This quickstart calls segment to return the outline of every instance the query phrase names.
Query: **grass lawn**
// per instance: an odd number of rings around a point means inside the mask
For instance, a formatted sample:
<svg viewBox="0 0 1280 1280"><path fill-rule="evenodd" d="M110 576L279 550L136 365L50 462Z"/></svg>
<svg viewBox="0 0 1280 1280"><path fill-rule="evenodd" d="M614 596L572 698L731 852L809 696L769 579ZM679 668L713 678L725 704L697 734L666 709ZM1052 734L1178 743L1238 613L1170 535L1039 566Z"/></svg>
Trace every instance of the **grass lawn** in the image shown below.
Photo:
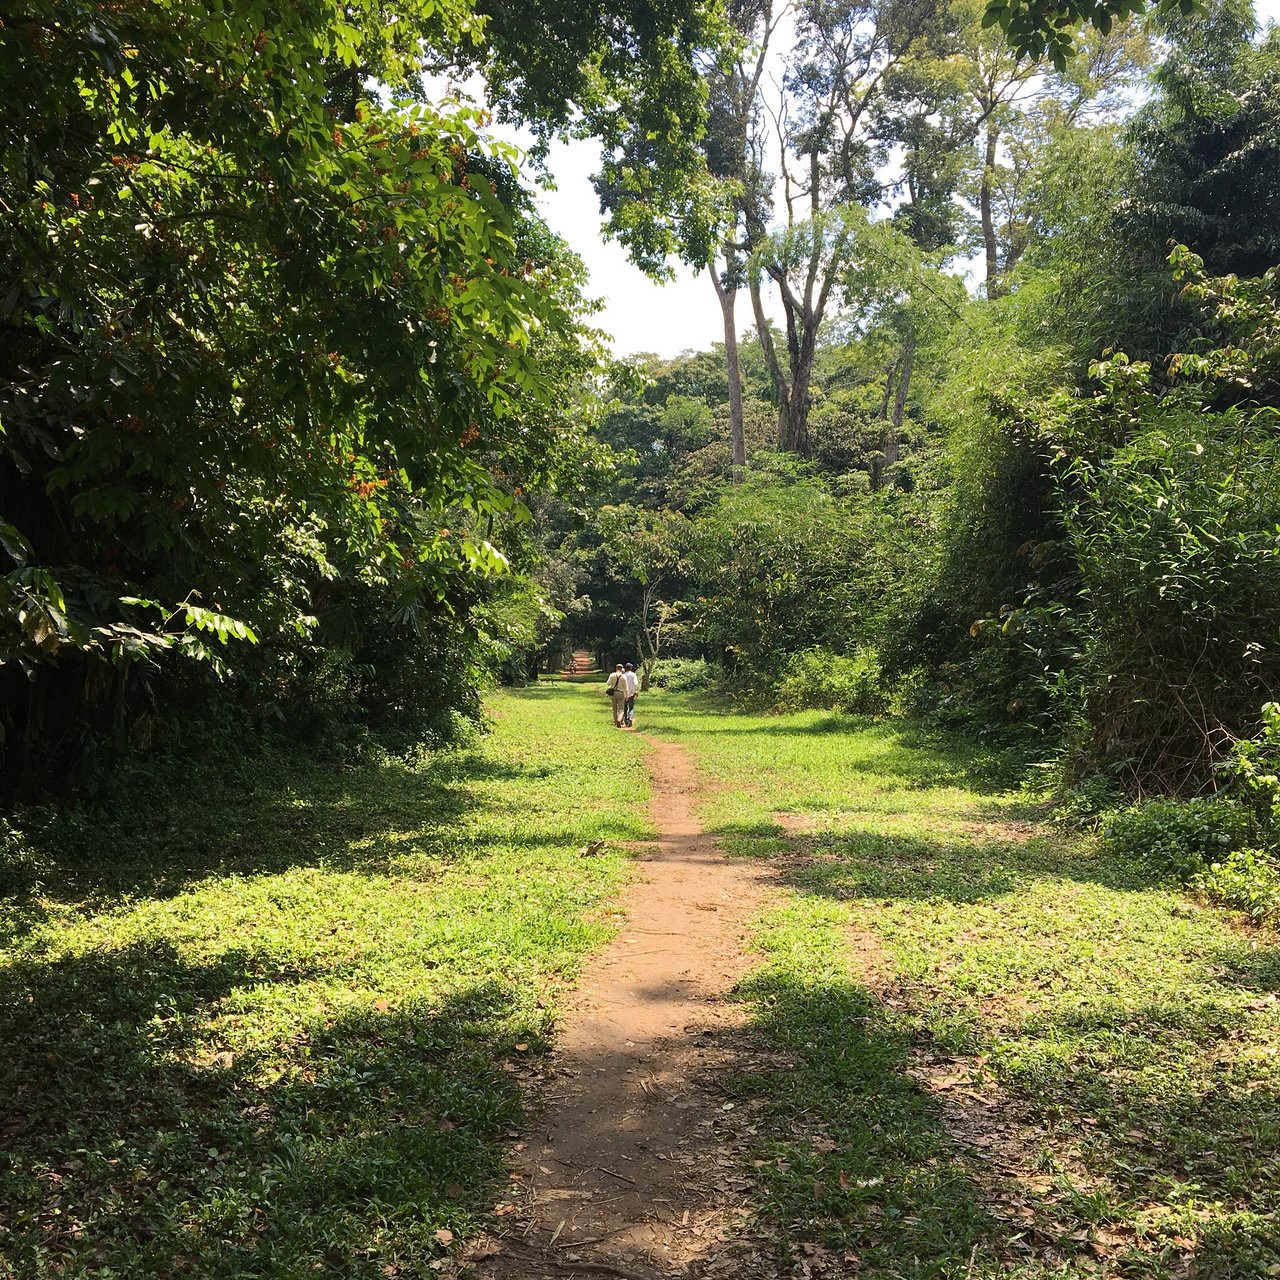
<svg viewBox="0 0 1280 1280"><path fill-rule="evenodd" d="M0 847L0 1277L422 1277L448 1242L474 1231L501 1197L505 1135L519 1122L521 1069L553 1035L556 991L612 929L609 904L630 870L620 842L648 839L643 740L614 732L596 683L545 685L496 699L494 732L474 748L331 767L288 753L223 758L140 785L106 817L21 815L25 834ZM767 1052L724 1090L756 1119L756 1218L783 1275L1042 1279L1051 1275L1217 1280L1280 1275L1280 944L1036 822L1013 786L1019 763L964 742L816 713L779 717L730 716L691 696L652 693L641 700L641 729L679 742L698 758L706 791L702 817L734 857L772 859L786 890L780 908L758 923L762 962L740 989ZM578 849L597 838L614 842L603 857L581 858Z"/></svg>
<svg viewBox="0 0 1280 1280"><path fill-rule="evenodd" d="M819 713L767 718L724 714L697 697L657 694L643 700L643 727L692 751L709 788L701 816L733 855L774 859L787 889L785 905L759 924L764 963L742 988L758 1029L776 1053L776 1067L728 1082L729 1091L759 1110L758 1216L801 1273L887 1277L1099 1276L1219 1280L1280 1275L1280 948L1276 938L1146 880L1136 868L1101 857L1095 844L1040 827L1010 784L1019 763L959 740L935 740L901 725L875 725Z"/></svg>
<svg viewBox="0 0 1280 1280"><path fill-rule="evenodd" d="M629 871L624 851L583 859L577 851L589 841L648 839L643 742L615 732L595 687L542 687L497 700L494 733L472 749L329 768L291 752L222 760L136 789L127 807L97 820L24 814L25 836L1 849L0 1002L0 1276L29 1277L379 1277L428 1274L426 1262L491 1208L504 1167L502 1136L519 1118L518 1068L551 1034L557 987L611 930L607 904Z"/></svg>

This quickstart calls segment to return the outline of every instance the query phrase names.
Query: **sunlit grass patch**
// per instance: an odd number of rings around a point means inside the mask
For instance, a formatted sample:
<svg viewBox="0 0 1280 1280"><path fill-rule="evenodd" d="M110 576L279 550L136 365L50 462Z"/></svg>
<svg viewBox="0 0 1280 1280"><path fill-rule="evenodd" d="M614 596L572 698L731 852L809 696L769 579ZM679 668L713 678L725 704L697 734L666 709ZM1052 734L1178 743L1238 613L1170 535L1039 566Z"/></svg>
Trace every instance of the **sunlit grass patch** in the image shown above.
<svg viewBox="0 0 1280 1280"><path fill-rule="evenodd" d="M19 1276L330 1275L384 1277L388 1267L421 1270L449 1233L466 1235L488 1206L504 1160L501 1137L521 1116L516 1075L552 1036L558 988L612 929L608 903L629 871L622 845L650 838L642 743L614 731L588 690L567 686L499 697L494 734L474 748L327 768L295 754L269 753L231 779L214 770L147 799L148 811L78 824L60 849L54 822L30 849L36 887L0 958L0 1091L5 1152L0 1159L0 1264ZM581 858L582 846L606 840L603 856Z"/></svg>
<svg viewBox="0 0 1280 1280"><path fill-rule="evenodd" d="M806 1240L857 1254L867 1272L890 1276L1125 1276L1174 1280L1280 1275L1280 949L1276 938L1152 883L1142 867L1101 854L1096 843L1038 826L1016 786L1016 761L905 727L822 716L733 717L705 704L671 697L650 718L659 733L672 733L717 783L701 812L737 853L766 852L784 873L789 904L760 923L763 965L741 990L767 1043L791 1055L785 1070L737 1084L763 1099L759 1217L780 1226L783 1250ZM852 929L866 949L845 945Z"/></svg>

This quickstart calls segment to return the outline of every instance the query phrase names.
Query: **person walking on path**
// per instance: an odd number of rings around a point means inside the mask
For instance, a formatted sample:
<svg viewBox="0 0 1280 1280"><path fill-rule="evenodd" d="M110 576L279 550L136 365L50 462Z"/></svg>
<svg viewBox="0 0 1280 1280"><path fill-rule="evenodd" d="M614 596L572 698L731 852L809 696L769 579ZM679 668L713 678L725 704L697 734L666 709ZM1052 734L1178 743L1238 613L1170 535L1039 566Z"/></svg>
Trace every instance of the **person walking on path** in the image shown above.
<svg viewBox="0 0 1280 1280"><path fill-rule="evenodd" d="M625 685L626 695L623 711L623 725L628 728L633 727L634 717L634 709L639 683L633 663L628 662L625 666L623 681Z"/></svg>
<svg viewBox="0 0 1280 1280"><path fill-rule="evenodd" d="M614 671L609 676L606 683L606 693L610 696L615 727L624 728L624 714L627 696L627 687L624 668L622 664L617 664Z"/></svg>

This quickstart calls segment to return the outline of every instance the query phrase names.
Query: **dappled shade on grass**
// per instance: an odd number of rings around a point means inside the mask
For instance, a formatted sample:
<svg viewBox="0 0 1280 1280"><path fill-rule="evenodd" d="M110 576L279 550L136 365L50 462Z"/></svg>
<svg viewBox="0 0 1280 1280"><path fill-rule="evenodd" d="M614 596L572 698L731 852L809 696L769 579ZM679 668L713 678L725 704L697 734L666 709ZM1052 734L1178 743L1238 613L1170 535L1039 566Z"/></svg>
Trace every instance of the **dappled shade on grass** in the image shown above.
<svg viewBox="0 0 1280 1280"><path fill-rule="evenodd" d="M834 1276L848 1251L872 1274L904 1277L1087 1276L1231 1280L1280 1273L1280 949L1276 938L1153 882L1149 870L1102 854L1094 842L1037 824L1025 797L1010 785L1027 760L911 728L808 713L783 717L731 716L702 702L674 697L649 708L649 721L694 753L709 783L702 814L733 854L774 859L789 900L760 925L765 965L741 990L766 1041L783 1056L776 1072L728 1085L761 1100L760 1217L779 1224L781 1253Z"/></svg>
<svg viewBox="0 0 1280 1280"><path fill-rule="evenodd" d="M559 984L610 930L602 910L628 871L616 845L587 860L577 854L587 842L647 839L640 743L586 712L588 691L569 688L550 702L532 694L500 700L494 735L476 749L381 758L334 770L281 752L152 789L143 807L114 820L45 823L23 857L31 909L11 917L0 973L0 1123L4 1152L0 1160L0 1266L19 1276L325 1275L383 1280L397 1268L419 1273L451 1234L461 1239L490 1204L505 1158L502 1136L521 1116L514 1068L546 1047Z"/></svg>

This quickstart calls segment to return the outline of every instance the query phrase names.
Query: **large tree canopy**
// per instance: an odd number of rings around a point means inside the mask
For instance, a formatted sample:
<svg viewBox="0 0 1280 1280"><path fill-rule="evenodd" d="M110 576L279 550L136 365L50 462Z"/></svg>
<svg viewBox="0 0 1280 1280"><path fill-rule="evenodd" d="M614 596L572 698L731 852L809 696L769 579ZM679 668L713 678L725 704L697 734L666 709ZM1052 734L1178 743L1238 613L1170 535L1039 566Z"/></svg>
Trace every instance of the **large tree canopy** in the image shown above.
<svg viewBox="0 0 1280 1280"><path fill-rule="evenodd" d="M0 661L81 688L72 655L117 671L176 647L208 658L210 639L304 636L342 583L377 588L402 619L502 565L494 523L522 515L521 489L550 483L580 449L571 403L589 381L596 354L582 322L581 267L535 218L520 186L517 154L484 139L485 117L464 105L416 101L423 68L483 64L495 75L498 100L549 130L625 107L628 124L675 138L675 112L685 120L682 147L697 133L701 89L691 59L713 29L701 5L645 6L571 22L546 15L556 37L548 43L506 9L483 14L460 0L418 0L391 17L373 0L265 5L238 0L195 7L171 0L29 0L0 26L0 249L0 488L3 492ZM669 180L680 166L680 148L657 141Z"/></svg>

